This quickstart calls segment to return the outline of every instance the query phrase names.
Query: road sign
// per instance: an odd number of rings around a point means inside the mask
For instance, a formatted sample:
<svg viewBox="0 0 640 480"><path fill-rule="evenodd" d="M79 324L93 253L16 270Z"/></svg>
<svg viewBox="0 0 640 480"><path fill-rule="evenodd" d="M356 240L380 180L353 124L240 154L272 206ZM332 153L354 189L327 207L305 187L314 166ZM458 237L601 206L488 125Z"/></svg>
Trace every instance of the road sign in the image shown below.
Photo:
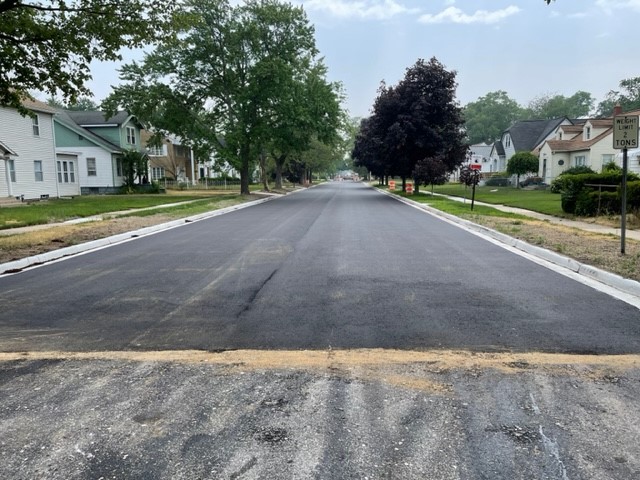
<svg viewBox="0 0 640 480"><path fill-rule="evenodd" d="M469 164L470 169L473 170L481 170L482 166L481 164L471 163L473 164Z"/></svg>
<svg viewBox="0 0 640 480"><path fill-rule="evenodd" d="M613 148L618 149L638 148L639 116L625 116L623 115L614 117L613 134Z"/></svg>

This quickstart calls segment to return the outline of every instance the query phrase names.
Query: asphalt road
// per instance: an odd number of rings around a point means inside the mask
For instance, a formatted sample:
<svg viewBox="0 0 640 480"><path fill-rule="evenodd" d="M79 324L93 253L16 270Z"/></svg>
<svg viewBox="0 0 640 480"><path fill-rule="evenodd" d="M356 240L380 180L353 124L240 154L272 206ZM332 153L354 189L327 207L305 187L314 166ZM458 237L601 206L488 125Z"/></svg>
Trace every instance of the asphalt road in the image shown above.
<svg viewBox="0 0 640 480"><path fill-rule="evenodd" d="M335 182L231 213L0 278L0 478L32 480L144 479L149 480L239 479L596 480L640 479L640 317L637 309L507 251L476 236L359 184Z"/></svg>
<svg viewBox="0 0 640 480"><path fill-rule="evenodd" d="M343 182L324 185L240 211L202 221L0 279L0 351L45 350L201 349L205 350L254 349L394 348L409 349L458 348L485 351L528 351L591 353L640 353L640 313L638 309L524 259L455 226L403 204L359 183Z"/></svg>

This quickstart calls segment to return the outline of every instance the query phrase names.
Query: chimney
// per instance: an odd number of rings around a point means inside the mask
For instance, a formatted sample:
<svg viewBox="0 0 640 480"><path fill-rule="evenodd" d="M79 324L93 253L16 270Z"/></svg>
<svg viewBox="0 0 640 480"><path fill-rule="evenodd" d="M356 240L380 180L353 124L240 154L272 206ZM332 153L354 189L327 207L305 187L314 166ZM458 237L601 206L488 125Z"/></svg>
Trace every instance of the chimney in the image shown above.
<svg viewBox="0 0 640 480"><path fill-rule="evenodd" d="M623 113L621 105L618 103L617 103L614 108L613 111L613 116L615 117L621 115Z"/></svg>

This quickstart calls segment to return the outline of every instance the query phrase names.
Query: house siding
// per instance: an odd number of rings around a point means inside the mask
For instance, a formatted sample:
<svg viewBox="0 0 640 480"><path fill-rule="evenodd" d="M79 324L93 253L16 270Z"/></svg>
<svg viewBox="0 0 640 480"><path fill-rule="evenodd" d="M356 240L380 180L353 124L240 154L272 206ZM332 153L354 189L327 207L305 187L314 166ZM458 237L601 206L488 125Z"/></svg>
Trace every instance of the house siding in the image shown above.
<svg viewBox="0 0 640 480"><path fill-rule="evenodd" d="M0 107L0 138L18 155L11 158L15 164L16 181L10 183L7 170L8 166L7 161L0 161L0 196L4 197L11 196L17 197L21 196L25 199L36 199L44 195L58 197L57 183L55 173L55 147L54 143L52 113L37 112L39 123L39 137L33 134L32 117L20 115L16 109ZM35 181L34 161L42 161L42 181Z"/></svg>
<svg viewBox="0 0 640 480"><path fill-rule="evenodd" d="M79 164L78 159L78 155L74 154L66 154L56 153L56 160L62 162L73 163L74 181L64 182L64 173L62 173L63 181L58 183L58 187L60 196L75 196L80 194L80 177L78 169ZM56 175L57 173L57 162L56 164ZM68 174L70 178L70 173L68 169Z"/></svg>

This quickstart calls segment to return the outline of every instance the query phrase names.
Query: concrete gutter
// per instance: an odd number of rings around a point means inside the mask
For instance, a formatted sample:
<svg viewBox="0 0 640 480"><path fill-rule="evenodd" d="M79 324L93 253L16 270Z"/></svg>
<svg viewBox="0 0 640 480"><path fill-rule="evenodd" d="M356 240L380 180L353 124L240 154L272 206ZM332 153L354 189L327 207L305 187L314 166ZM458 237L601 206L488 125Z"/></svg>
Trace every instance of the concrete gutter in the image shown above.
<svg viewBox="0 0 640 480"><path fill-rule="evenodd" d="M500 243L521 251L555 265L591 279L632 296L640 299L640 282L625 278L620 276L580 262L547 249L532 245L524 241L509 236L492 229L472 222L415 201L398 196L384 190L378 189L381 193L391 196L401 202L447 220L447 221L467 230L486 236ZM526 215L526 210L519 209L519 213Z"/></svg>

